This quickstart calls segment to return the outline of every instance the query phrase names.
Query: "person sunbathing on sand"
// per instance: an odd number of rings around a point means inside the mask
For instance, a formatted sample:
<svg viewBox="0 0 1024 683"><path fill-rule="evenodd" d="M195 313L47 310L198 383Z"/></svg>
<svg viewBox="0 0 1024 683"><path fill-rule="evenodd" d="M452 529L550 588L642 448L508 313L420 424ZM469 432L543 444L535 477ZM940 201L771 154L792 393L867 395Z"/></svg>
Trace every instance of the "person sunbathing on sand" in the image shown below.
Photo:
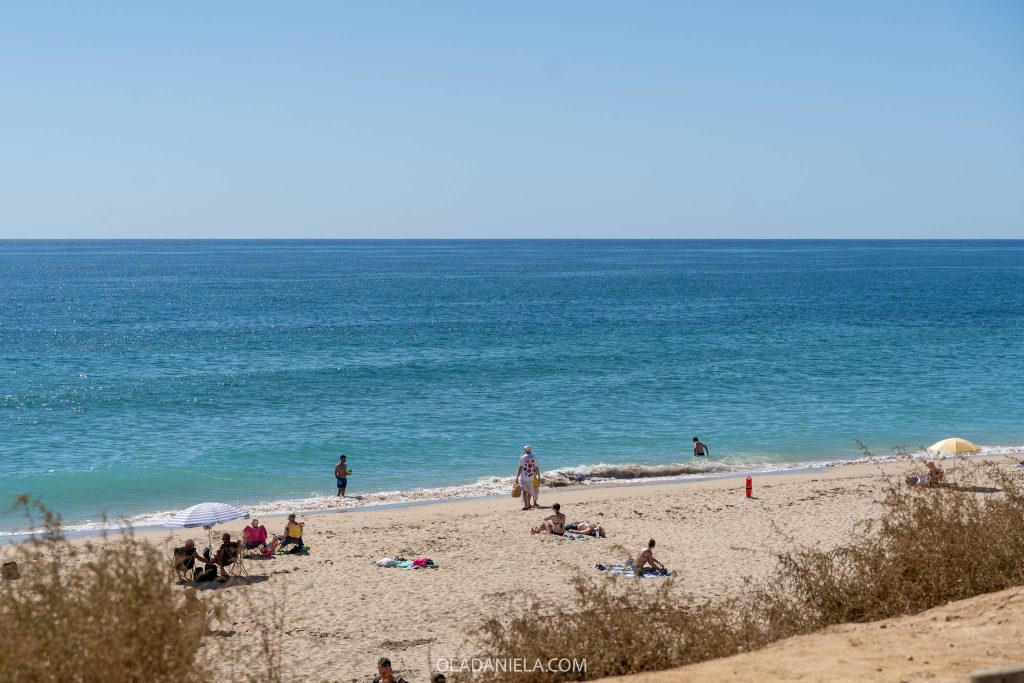
<svg viewBox="0 0 1024 683"><path fill-rule="evenodd" d="M638 577L645 573L652 573L665 574L668 570L659 562L653 557L653 549L655 546L655 540L651 539L648 544L647 548L644 549L638 554L633 563L633 569Z"/></svg>
<svg viewBox="0 0 1024 683"><path fill-rule="evenodd" d="M547 517L543 520L539 527L531 529L531 533L548 533L556 535L564 535L565 531L565 522L566 518L564 514L560 512L560 505L557 503L552 506L554 514Z"/></svg>
<svg viewBox="0 0 1024 683"><path fill-rule="evenodd" d="M600 524L585 522L577 522L566 525L566 530L572 532L585 535L593 535L597 537L602 537L606 535Z"/></svg>

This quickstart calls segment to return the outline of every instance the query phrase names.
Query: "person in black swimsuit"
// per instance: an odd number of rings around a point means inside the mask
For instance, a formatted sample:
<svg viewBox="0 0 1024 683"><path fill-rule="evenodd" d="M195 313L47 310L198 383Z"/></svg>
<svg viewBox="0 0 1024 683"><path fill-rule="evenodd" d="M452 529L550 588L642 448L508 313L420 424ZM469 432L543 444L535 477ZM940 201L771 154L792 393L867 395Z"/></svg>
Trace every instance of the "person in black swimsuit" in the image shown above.
<svg viewBox="0 0 1024 683"><path fill-rule="evenodd" d="M564 535L565 531L566 518L564 514L560 512L560 504L556 503L552 507L554 514L547 517L542 521L539 527L531 529L531 533L548 533L559 536Z"/></svg>
<svg viewBox="0 0 1024 683"><path fill-rule="evenodd" d="M709 448L703 443L699 440L698 436L693 436L693 456L705 456L710 454Z"/></svg>

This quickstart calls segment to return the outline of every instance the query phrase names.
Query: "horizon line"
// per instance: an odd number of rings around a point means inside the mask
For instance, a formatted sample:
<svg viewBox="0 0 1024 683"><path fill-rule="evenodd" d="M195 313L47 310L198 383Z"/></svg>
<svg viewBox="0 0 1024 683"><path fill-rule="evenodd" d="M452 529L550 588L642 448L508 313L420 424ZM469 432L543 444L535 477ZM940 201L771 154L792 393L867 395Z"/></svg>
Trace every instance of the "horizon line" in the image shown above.
<svg viewBox="0 0 1024 683"><path fill-rule="evenodd" d="M1005 242L1024 241L1024 238L999 237L787 237L0 237L0 242L110 242L125 241L148 242L224 242L258 241L269 242L337 242L350 241L407 242L452 241L500 242L519 241L552 242L566 241L583 242L625 242L658 241L662 242L683 241L813 241L852 242L937 241Z"/></svg>

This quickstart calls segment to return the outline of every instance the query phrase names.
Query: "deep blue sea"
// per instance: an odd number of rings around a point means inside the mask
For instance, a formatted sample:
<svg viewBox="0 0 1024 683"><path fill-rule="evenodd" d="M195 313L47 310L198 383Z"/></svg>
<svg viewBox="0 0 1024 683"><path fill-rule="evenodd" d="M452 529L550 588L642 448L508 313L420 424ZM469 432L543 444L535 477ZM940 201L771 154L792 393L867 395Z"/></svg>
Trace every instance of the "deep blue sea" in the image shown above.
<svg viewBox="0 0 1024 683"><path fill-rule="evenodd" d="M0 241L0 502L30 492L83 529L107 513L153 523L164 513L204 500L240 503L261 511L334 506L333 466L343 451L353 470L345 505L503 491L524 443L533 444L543 468L564 479L599 480L657 474L685 475L857 457L856 438L878 453L958 435L990 447L1024 445L1024 241ZM696 433L711 447L709 459L692 459L689 440ZM0 516L0 530L24 525L10 514Z"/></svg>

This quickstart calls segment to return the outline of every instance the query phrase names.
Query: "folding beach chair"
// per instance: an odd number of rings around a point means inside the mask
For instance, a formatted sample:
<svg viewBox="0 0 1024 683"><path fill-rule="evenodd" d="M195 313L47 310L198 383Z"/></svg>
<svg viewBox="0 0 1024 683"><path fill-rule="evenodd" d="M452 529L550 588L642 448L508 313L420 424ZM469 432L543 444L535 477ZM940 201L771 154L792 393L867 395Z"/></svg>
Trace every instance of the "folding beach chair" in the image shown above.
<svg viewBox="0 0 1024 683"><path fill-rule="evenodd" d="M225 572L228 576L237 577L244 575L248 577L248 573L244 566L242 559L242 550L238 542L232 542L224 546L224 554L221 560L221 565Z"/></svg>
<svg viewBox="0 0 1024 683"><path fill-rule="evenodd" d="M173 548L173 553L172 568L176 573L179 579L184 580L194 580L195 572L195 563L194 550L186 547Z"/></svg>

